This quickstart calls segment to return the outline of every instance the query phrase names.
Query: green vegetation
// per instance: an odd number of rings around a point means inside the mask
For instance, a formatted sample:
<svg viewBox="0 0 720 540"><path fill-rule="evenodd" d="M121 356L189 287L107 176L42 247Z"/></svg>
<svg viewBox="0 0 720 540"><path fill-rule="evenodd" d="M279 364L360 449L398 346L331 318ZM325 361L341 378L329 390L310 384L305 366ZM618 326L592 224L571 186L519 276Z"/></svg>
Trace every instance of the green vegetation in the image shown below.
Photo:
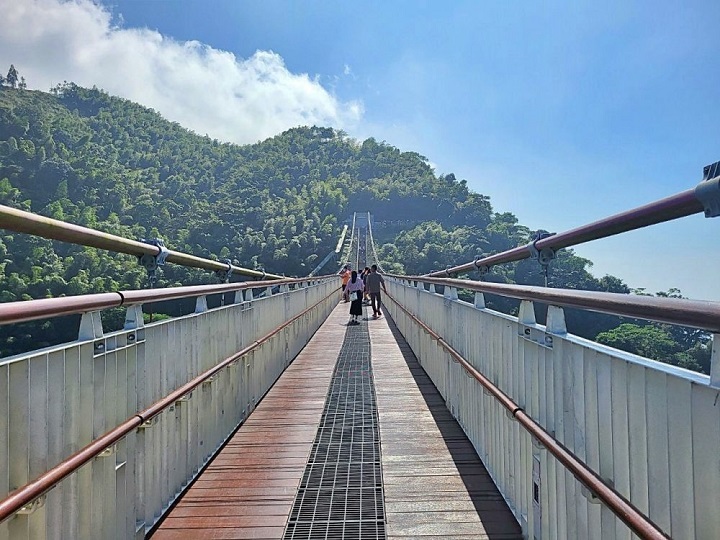
<svg viewBox="0 0 720 540"><path fill-rule="evenodd" d="M162 118L157 112L98 90L63 82L48 93L28 90L14 67L0 83L0 203L130 238L163 238L169 248L203 257L234 260L240 265L286 275L307 275L335 245L343 223L355 211L370 211L378 223L374 230L381 258L388 270L418 274L527 243L532 233L510 213L494 213L488 197L472 192L452 174L436 176L425 157L370 139L360 142L333 128L299 127L254 145L238 146L198 135ZM1 302L146 287L146 274L133 258L6 232L0 235L0 298ZM60 319L0 328L0 354L6 355L75 338L76 320ZM613 275L597 279L588 272L591 262L563 249L551 266L550 284L557 287L629 293L628 287ZM544 277L536 262L530 260L494 268L490 280L542 285ZM618 317L572 312L567 319L570 331L589 338L619 326ZM158 286L214 282L211 274L168 265L163 269ZM495 307L512 312L514 303L492 298ZM116 315L107 315L111 326L119 325ZM676 353L690 349L683 343Z"/></svg>
<svg viewBox="0 0 720 540"><path fill-rule="evenodd" d="M639 321L633 321L633 323L624 323L617 327L598 334L595 339L600 343L646 357L695 371L710 374L710 368L712 345L710 335L700 330L685 327ZM683 298L679 289L673 288L666 292L658 292L655 296L670 298ZM645 296L652 296L643 289L635 289L632 293Z"/></svg>
<svg viewBox="0 0 720 540"><path fill-rule="evenodd" d="M646 357L658 360L685 368L709 374L710 366L711 349L708 337L697 331L697 335L680 332L674 327L667 325L659 325L653 324L643 325L624 323L617 327L597 335L596 340L601 343Z"/></svg>

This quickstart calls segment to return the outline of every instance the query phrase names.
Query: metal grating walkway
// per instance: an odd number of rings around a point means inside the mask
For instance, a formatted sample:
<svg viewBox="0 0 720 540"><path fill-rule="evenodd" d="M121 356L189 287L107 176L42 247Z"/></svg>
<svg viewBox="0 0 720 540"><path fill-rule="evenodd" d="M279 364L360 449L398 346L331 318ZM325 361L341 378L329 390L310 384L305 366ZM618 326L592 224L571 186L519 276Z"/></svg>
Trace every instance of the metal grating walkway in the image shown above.
<svg viewBox="0 0 720 540"><path fill-rule="evenodd" d="M348 326L331 382L321 420L305 471L295 500L284 536L285 540L336 539L378 540L386 538L378 416L370 358L370 342L367 324Z"/></svg>
<svg viewBox="0 0 720 540"><path fill-rule="evenodd" d="M245 539L264 540L326 538L409 540L519 540L523 533L467 439L446 408L444 402L390 319L369 320L356 327L346 327L348 304L340 304L214 460L171 509L151 536L155 540Z"/></svg>

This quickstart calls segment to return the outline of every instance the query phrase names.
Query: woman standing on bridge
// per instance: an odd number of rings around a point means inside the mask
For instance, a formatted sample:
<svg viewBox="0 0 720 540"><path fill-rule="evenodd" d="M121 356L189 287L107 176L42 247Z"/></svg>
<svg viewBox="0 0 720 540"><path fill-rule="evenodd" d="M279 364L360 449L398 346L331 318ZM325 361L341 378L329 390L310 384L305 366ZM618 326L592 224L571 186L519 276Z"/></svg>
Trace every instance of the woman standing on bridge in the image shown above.
<svg viewBox="0 0 720 540"><path fill-rule="evenodd" d="M350 298L351 302L350 311L351 319L348 324L359 324L357 317L362 315L362 302L364 287L364 283L362 279L358 277L357 271L352 270L351 277L345 289L345 294Z"/></svg>

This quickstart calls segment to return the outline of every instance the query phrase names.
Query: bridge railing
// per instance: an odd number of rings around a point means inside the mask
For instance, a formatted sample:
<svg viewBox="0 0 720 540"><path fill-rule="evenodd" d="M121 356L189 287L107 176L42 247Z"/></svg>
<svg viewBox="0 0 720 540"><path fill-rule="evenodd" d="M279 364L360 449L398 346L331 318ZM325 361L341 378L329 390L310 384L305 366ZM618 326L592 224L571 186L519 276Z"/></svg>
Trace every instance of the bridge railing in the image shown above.
<svg viewBox="0 0 720 540"><path fill-rule="evenodd" d="M516 247L500 253L478 258L473 261L429 273L428 277L452 277L459 274L478 270L483 275L490 271L492 266L518 261L533 257L546 267L555 257L555 253L560 249L607 237L703 212L706 217L720 217L720 161L704 167L703 180L694 188L636 208L595 221L561 233L548 233L538 234L534 240L526 245Z"/></svg>
<svg viewBox="0 0 720 540"><path fill-rule="evenodd" d="M0 483L0 538L141 538L255 406L336 305L339 277L317 278L138 291L0 304L1 324L83 311L78 341L0 360L0 397ZM144 325L142 302L196 296L196 313ZM128 306L125 328L119 332L103 333L98 310L117 305ZM234 292L234 302L208 310L206 295ZM265 290L264 297L256 297L259 290Z"/></svg>
<svg viewBox="0 0 720 540"><path fill-rule="evenodd" d="M168 249L157 238L151 241L137 241L74 224L69 223L6 206L0 204L0 228L65 242L137 256L148 269L156 269L158 264L162 265L166 261L184 266L203 269L221 273L228 277L230 273L260 279L281 279L285 277L260 271L237 266L228 261L224 262L204 258Z"/></svg>
<svg viewBox="0 0 720 540"><path fill-rule="evenodd" d="M716 345L720 328L720 304L716 303L506 285L460 280L417 277L389 277L387 309L475 447L529 538L631 538L633 533L649 539L663 534L676 538L719 538L720 524L716 495L720 492L720 364L716 347L710 377L620 351L566 333L563 305L704 328L713 333ZM514 317L485 308L484 292L521 299L520 316ZM554 450L563 450L589 469L588 476L578 475ZM533 301L549 304L547 325L536 324ZM508 411L508 403L479 382L480 375L518 407ZM458 287L476 292L474 304L458 299ZM533 423L544 431L541 439L526 428ZM437 285L444 285L443 295L434 293Z"/></svg>

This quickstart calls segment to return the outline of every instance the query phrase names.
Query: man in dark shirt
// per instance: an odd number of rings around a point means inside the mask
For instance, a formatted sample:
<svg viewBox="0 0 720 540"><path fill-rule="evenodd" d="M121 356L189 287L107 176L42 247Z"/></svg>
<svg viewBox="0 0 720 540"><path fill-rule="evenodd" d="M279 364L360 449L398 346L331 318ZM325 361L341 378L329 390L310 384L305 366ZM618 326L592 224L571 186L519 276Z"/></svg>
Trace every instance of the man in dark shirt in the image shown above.
<svg viewBox="0 0 720 540"><path fill-rule="evenodd" d="M384 279L377 271L377 265L373 264L369 273L366 277L365 284L371 300L371 304L373 311L373 317L378 319L382 314L380 309L381 301L381 294L380 296L381 287L387 294Z"/></svg>

